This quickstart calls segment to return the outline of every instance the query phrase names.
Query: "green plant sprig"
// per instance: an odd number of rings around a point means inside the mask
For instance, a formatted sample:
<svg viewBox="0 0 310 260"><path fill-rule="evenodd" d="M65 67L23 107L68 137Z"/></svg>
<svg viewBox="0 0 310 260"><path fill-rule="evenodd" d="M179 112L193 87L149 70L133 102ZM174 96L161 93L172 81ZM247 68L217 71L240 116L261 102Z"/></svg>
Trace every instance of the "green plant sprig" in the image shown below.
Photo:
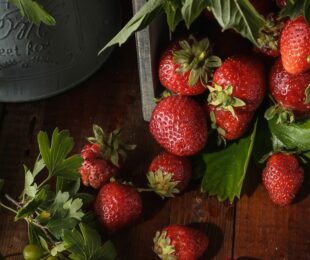
<svg viewBox="0 0 310 260"><path fill-rule="evenodd" d="M70 155L74 145L73 139L66 130L60 132L56 127L50 140L46 132L39 132L37 139L40 153L36 161L32 170L24 165L25 179L24 188L17 201L5 193L4 198L13 206L9 206L0 200L0 208L2 207L15 215L15 221L23 220L27 222L29 243L39 246L43 252L41 259L45 259L49 256L55 256L59 259L87 260L102 259L111 260L116 258L116 252L114 246L109 240L102 245L100 234L93 228L96 224L94 214L83 210L83 205L88 203L94 198L89 194L79 193L80 185L79 169L82 164L82 158L78 155ZM56 186L54 190L49 182L56 177ZM39 174L42 178L45 173L45 177L39 184L36 180ZM0 192L4 185L4 181L0 179Z"/></svg>

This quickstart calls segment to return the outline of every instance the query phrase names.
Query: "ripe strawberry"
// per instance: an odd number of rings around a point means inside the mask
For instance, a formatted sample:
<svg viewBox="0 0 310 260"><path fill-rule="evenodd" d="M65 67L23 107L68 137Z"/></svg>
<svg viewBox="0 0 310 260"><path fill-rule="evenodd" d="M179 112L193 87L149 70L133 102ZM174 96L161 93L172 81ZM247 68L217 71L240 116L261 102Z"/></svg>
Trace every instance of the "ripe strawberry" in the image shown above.
<svg viewBox="0 0 310 260"><path fill-rule="evenodd" d="M217 57L211 55L211 48L209 40L206 38L198 41L193 37L191 36L186 40L177 41L173 43L165 50L160 59L159 66L159 78L162 85L173 92L182 95L197 95L207 91L205 86L208 82L210 74L212 73L214 68L220 66L221 60Z"/></svg>
<svg viewBox="0 0 310 260"><path fill-rule="evenodd" d="M202 256L208 246L208 237L202 232L198 230L180 225L171 225L166 227L161 231L157 231L154 240L154 246L153 251L158 255L160 259L167 259L190 260L195 260Z"/></svg>
<svg viewBox="0 0 310 260"><path fill-rule="evenodd" d="M272 68L270 73L270 77L269 81L270 91L273 97L280 105L270 108L266 113L266 118L270 119L279 113L279 122L287 121L286 115L289 115L291 110L298 116L306 116L310 114L310 71L297 75L292 75L286 72L282 64L281 59L278 59ZM293 118L289 119L293 122ZM291 113L290 117L294 115Z"/></svg>
<svg viewBox="0 0 310 260"><path fill-rule="evenodd" d="M285 69L288 73L295 74L299 74L304 72L310 69L310 27L305 20L304 17L301 16L293 20L289 20L286 24L282 31L280 39L280 49L282 60L283 65Z"/></svg>
<svg viewBox="0 0 310 260"><path fill-rule="evenodd" d="M96 144L87 144L82 148L81 153L81 157L85 160L91 160L95 159L102 158L101 150L99 145L95 143Z"/></svg>
<svg viewBox="0 0 310 260"><path fill-rule="evenodd" d="M210 92L208 99L209 104L221 109L227 110L234 114L234 109L239 110L248 111L246 112L254 111L260 106L265 94L265 78L264 69L262 63L253 57L241 56L237 56L226 59L222 66L216 70L213 79L213 87L209 87Z"/></svg>
<svg viewBox="0 0 310 260"><path fill-rule="evenodd" d="M90 186L94 188L95 189L99 189L101 186L109 181L111 177L115 177L118 173L119 172L119 168L113 165L113 164L106 160L102 159L94 159L92 160L86 160L84 161L82 166L80 169L80 171L82 182L85 186Z"/></svg>
<svg viewBox="0 0 310 260"><path fill-rule="evenodd" d="M95 204L95 211L97 216L105 231L111 234L123 228L128 226L136 221L140 217L142 210L142 201L139 193L132 187L127 185L121 184L114 182L112 182L102 186L97 196Z"/></svg>
<svg viewBox="0 0 310 260"><path fill-rule="evenodd" d="M192 170L190 162L188 158L184 157L180 157L164 152L164 153L157 155L153 160L149 168L147 176L149 182L149 186L159 195L162 197L173 197L175 193L178 193L184 190L187 186L191 178Z"/></svg>
<svg viewBox="0 0 310 260"><path fill-rule="evenodd" d="M218 109L209 104L208 109L212 123L212 128L217 129L219 135L226 140L234 140L240 138L246 131L253 117L254 113L252 112L248 112L240 110L235 109L235 115L228 111L218 108Z"/></svg>
<svg viewBox="0 0 310 260"><path fill-rule="evenodd" d="M98 189L104 184L108 182L111 177L114 177L118 174L120 166L120 162L124 161L126 155L125 150L131 150L135 148L135 146L121 143L121 130L117 129L111 133L108 137L99 126L95 125L93 127L94 137L89 137L88 140L91 143L84 146L81 152L81 156L85 161L80 169L80 173L82 181L85 186L90 186L96 189Z"/></svg>
<svg viewBox="0 0 310 260"><path fill-rule="evenodd" d="M303 182L304 176L304 171L300 166L297 159L293 155L280 153L271 156L268 160L266 167L263 172L263 182L268 192L271 199L275 204L283 206L290 204L299 190Z"/></svg>
<svg viewBox="0 0 310 260"><path fill-rule="evenodd" d="M193 100L188 97L180 96L171 96L164 99L157 105L152 114L149 127L150 131L157 142L172 154L180 156L186 156L193 155L200 151L206 144L208 134L207 127L207 123L205 118L203 109Z"/></svg>

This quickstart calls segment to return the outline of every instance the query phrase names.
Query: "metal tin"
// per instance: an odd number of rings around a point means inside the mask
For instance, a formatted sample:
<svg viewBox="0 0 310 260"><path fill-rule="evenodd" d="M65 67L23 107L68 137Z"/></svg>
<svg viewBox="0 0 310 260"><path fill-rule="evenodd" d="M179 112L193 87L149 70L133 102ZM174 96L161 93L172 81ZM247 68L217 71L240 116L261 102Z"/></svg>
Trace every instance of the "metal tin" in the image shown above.
<svg viewBox="0 0 310 260"><path fill-rule="evenodd" d="M8 0L2 1L0 3L0 101L9 102L31 101L55 95L77 85L96 71L108 57L112 50L109 50L99 57L96 53L113 37L120 28L120 1L100 0L44 0L41 4L56 18L57 26L33 25L20 16L19 12Z"/></svg>

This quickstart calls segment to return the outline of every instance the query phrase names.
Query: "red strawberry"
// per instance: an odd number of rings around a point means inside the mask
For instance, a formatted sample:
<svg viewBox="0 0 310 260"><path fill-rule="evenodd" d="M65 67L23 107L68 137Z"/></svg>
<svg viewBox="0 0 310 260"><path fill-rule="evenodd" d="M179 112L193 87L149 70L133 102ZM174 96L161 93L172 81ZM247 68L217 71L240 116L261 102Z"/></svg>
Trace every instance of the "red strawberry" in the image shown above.
<svg viewBox="0 0 310 260"><path fill-rule="evenodd" d="M263 182L268 192L271 199L275 204L283 206L290 204L299 190L303 182L304 176L304 171L300 166L297 159L293 155L287 154L283 154L279 153L271 156L268 160L266 167L263 172Z"/></svg>
<svg viewBox="0 0 310 260"><path fill-rule="evenodd" d="M118 173L119 172L119 168L115 166L111 163L103 159L96 159L92 160L86 160L84 161L82 166L80 169L81 178L84 185L93 187L95 189L99 189L101 186L109 181L111 177L115 177Z"/></svg>
<svg viewBox="0 0 310 260"><path fill-rule="evenodd" d="M164 153L157 155L153 160L149 168L149 171L147 177L149 182L149 186L159 195L163 197L173 197L175 193L178 193L184 190L187 186L191 178L192 170L190 162L188 158L184 157L180 157L164 152Z"/></svg>
<svg viewBox="0 0 310 260"><path fill-rule="evenodd" d="M300 16L294 20L289 20L286 24L282 32L280 40L280 49L282 60L283 65L285 69L288 73L295 74L299 74L304 72L310 69L310 27L305 20L304 17Z"/></svg>
<svg viewBox="0 0 310 260"><path fill-rule="evenodd" d="M102 186L97 196L95 204L95 211L97 216L105 231L111 234L123 228L128 226L136 221L140 217L142 210L142 201L139 193L133 187L126 185L121 184L114 182L112 182Z"/></svg>
<svg viewBox="0 0 310 260"><path fill-rule="evenodd" d="M82 148L81 153L81 157L85 160L91 160L95 159L102 158L101 150L99 145L97 144L87 144Z"/></svg>
<svg viewBox="0 0 310 260"><path fill-rule="evenodd" d="M160 259L167 259L190 260L196 260L203 255L207 248L209 243L208 238L204 233L198 230L180 225L171 225L166 227L161 231L157 231L154 240L154 246L153 251L158 255Z"/></svg>
<svg viewBox="0 0 310 260"><path fill-rule="evenodd" d="M211 48L209 40L206 38L198 42L196 39L191 36L186 40L177 41L173 43L165 50L160 59L159 66L159 78L162 85L173 92L182 95L197 95L206 91L206 87L203 85L207 84L210 75L215 67L218 67L221 63L220 59L215 56L211 56Z"/></svg>
<svg viewBox="0 0 310 260"><path fill-rule="evenodd" d="M254 113L252 112L248 112L240 110L235 109L235 116L231 112L220 108L218 109L211 105L209 105L208 108L210 116L212 123L212 128L217 129L220 136L226 140L234 140L240 138L246 131L253 117Z"/></svg>
<svg viewBox="0 0 310 260"><path fill-rule="evenodd" d="M274 65L271 70L269 83L270 87L270 91L273 97L283 108L281 112L281 108L277 106L270 108L266 114L267 119L269 119L276 115L279 111L280 112L288 113L284 110L292 110L296 115L301 116L306 116L310 114L310 75L310 71L297 75L292 75L286 72L282 65L281 59L278 59ZM285 120L284 114L278 118Z"/></svg>
<svg viewBox="0 0 310 260"><path fill-rule="evenodd" d="M203 109L193 100L188 97L178 96L171 96L164 99L157 105L152 114L149 127L150 131L157 142L172 154L180 156L186 156L193 155L200 151L206 144L208 134L207 127L207 123L205 118Z"/></svg>
<svg viewBox="0 0 310 260"><path fill-rule="evenodd" d="M213 79L213 87L209 87L210 93L208 100L209 104L213 105L220 108L233 112L234 109L239 110L248 111L246 112L254 111L260 106L265 94L265 78L264 69L262 63L253 57L243 56L237 56L226 59L222 66L216 70Z"/></svg>
<svg viewBox="0 0 310 260"><path fill-rule="evenodd" d="M88 144L84 146L81 152L81 156L85 161L80 169L80 173L82 181L85 186L90 186L96 189L98 189L104 184L108 182L111 177L115 177L119 171L120 166L120 162L124 161L126 155L125 150L131 150L135 148L135 146L122 143L121 138L121 130L117 129L108 135L107 137L101 127L94 125L93 127L94 137L89 137L88 140L91 144Z"/></svg>

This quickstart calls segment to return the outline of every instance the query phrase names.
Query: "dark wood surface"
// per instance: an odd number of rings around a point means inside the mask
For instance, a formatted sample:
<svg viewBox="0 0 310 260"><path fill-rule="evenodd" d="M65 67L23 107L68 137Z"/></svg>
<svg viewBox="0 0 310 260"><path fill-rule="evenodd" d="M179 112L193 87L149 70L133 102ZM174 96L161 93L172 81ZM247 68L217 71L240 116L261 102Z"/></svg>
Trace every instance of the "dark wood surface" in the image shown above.
<svg viewBox="0 0 310 260"><path fill-rule="evenodd" d="M125 138L130 142L135 143L139 146L129 157L123 175L125 179L130 179L140 182L153 156L161 150L148 133L148 124L142 120L141 104L134 41L132 40L123 47L116 49L108 61L95 75L82 85L66 93L47 100L29 103L15 104L0 104L0 177L6 180L6 191L14 196L18 195L22 187L24 179L22 163L32 165L37 155L36 133L42 129L51 132L56 126L62 129L69 129L76 142L75 150L77 153L85 142L85 136L91 135L91 127L93 123L101 124L107 131L121 125L125 130ZM144 212L140 223L115 235L112 239L116 245L120 259L137 260L157 259L151 249L155 231L170 223L188 224L204 230L210 238L210 246L202 259L216 259L223 260L227 258L244 259L280 259L303 260L310 259L310 199L307 191L303 191L296 203L288 207L278 208L271 203L265 190L260 183L260 172L251 170L248 174L242 198L235 204L220 203L216 200L198 192L198 188L192 188L177 198L163 201L152 194L143 194ZM15 223L12 215L1 209L0 214L0 252L5 255L18 254L7 259L23 259L19 254L27 243L27 235L26 224L22 221Z"/></svg>

